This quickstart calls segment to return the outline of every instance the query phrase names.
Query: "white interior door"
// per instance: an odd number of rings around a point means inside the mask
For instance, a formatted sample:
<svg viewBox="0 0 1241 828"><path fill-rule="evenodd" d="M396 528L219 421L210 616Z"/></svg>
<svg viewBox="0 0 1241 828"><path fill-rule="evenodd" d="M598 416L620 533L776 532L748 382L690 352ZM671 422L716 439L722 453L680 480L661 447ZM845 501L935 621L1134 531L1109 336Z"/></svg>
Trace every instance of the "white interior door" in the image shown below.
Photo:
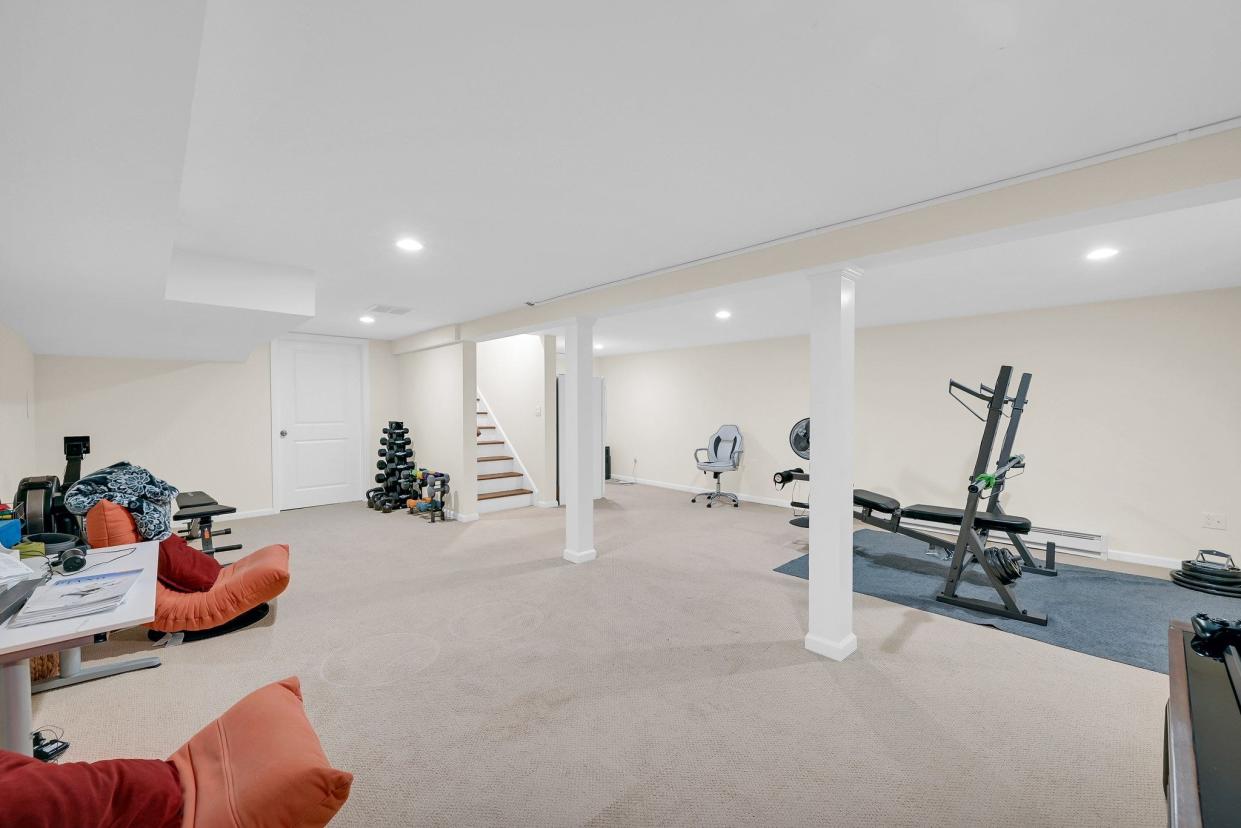
<svg viewBox="0 0 1241 828"><path fill-rule="evenodd" d="M364 343L300 337L276 340L272 344L273 464L275 493L279 510L358 500L362 499L362 450L364 407Z"/></svg>

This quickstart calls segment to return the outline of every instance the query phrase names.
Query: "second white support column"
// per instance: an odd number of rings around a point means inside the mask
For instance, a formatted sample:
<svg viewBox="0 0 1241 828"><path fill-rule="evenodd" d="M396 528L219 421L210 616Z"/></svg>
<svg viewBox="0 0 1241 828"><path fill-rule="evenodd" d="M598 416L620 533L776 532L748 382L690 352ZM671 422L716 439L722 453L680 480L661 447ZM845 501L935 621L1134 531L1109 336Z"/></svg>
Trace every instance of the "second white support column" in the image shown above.
<svg viewBox="0 0 1241 828"><path fill-rule="evenodd" d="M591 428L593 363L593 318L578 317L565 326L566 373L564 415L561 467L563 473L561 499L566 508L566 537L563 555L566 560L577 563L593 560L596 556L593 528L593 492L592 477L594 469Z"/></svg>
<svg viewBox="0 0 1241 828"><path fill-rule="evenodd" d="M833 271L810 274L811 331L810 336L811 402L809 572L809 627L804 646L813 652L841 661L857 649L857 641L853 631L853 559L852 526L854 371L854 324L855 278L859 271Z"/></svg>

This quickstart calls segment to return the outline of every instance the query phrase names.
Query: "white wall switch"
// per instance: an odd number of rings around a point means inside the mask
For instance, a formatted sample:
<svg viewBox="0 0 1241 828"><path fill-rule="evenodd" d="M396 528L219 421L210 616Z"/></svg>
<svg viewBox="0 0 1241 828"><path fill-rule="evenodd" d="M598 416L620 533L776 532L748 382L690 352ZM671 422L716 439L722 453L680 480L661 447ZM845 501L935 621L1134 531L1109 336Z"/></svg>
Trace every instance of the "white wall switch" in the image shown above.
<svg viewBox="0 0 1241 828"><path fill-rule="evenodd" d="M1202 525L1206 528L1218 530L1227 530L1226 515L1219 513L1203 513L1203 518Z"/></svg>

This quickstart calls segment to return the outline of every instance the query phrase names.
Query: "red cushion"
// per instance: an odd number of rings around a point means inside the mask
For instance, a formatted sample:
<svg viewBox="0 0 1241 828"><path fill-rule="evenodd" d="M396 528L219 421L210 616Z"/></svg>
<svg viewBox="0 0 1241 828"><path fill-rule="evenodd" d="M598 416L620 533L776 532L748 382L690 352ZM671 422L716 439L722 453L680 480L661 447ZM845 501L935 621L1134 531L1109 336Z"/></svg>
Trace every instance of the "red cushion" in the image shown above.
<svg viewBox="0 0 1241 828"><path fill-rule="evenodd" d="M171 762L133 759L49 764L15 753L0 750L0 824L33 828L61 828L72 814L72 824L81 828L180 828L183 797L177 769Z"/></svg>
<svg viewBox="0 0 1241 828"><path fill-rule="evenodd" d="M222 567L214 558L194 548L180 535L174 534L159 543L158 579L166 588L181 592L204 592L210 590L217 580Z"/></svg>

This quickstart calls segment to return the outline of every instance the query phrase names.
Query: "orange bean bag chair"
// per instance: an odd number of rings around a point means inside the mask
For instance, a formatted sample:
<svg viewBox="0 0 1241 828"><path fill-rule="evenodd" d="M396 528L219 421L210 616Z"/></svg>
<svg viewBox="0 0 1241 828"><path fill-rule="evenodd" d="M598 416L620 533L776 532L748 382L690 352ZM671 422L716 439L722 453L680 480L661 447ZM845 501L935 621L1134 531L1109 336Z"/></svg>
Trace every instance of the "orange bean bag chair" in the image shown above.
<svg viewBox="0 0 1241 828"><path fill-rule="evenodd" d="M160 632L195 632L216 628L275 598L283 592L289 583L289 549L287 545L277 544L262 548L222 569L215 584L206 592L184 593L170 590L157 582L155 618L148 626ZM90 509L86 516L87 540L93 548L141 542L133 517L124 507L105 499Z"/></svg>
<svg viewBox="0 0 1241 828"><path fill-rule="evenodd" d="M250 693L201 730L165 761L128 759L50 764L0 749L0 824L7 827L52 828L65 825L158 828L324 828L347 801L353 776L331 766L305 713L298 678L290 677Z"/></svg>
<svg viewBox="0 0 1241 828"><path fill-rule="evenodd" d="M299 680L291 677L253 691L183 745L168 760L177 768L184 796L181 828L250 828L254 826L323 828L348 799L353 775L331 767L304 712Z"/></svg>

